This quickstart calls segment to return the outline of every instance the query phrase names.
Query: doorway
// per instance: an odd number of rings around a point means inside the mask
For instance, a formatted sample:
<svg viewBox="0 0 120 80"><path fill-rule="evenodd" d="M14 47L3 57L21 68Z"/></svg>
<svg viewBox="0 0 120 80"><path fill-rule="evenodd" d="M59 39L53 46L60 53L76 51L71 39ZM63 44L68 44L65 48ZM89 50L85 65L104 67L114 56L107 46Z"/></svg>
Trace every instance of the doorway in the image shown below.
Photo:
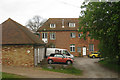
<svg viewBox="0 0 120 80"><path fill-rule="evenodd" d="M83 56L87 55L86 54L86 47L83 47Z"/></svg>

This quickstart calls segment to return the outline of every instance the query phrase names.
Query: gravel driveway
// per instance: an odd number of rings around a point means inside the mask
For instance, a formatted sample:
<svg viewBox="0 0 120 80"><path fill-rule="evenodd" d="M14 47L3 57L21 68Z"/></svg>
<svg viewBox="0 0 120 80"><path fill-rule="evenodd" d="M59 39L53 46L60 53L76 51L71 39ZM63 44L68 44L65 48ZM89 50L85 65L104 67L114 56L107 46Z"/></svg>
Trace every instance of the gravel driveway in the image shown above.
<svg viewBox="0 0 120 80"><path fill-rule="evenodd" d="M83 70L83 76L81 77L86 78L118 78L118 73L116 73L107 69L103 67L97 63L99 60L99 59L85 58L75 58L75 61L73 65L77 68Z"/></svg>

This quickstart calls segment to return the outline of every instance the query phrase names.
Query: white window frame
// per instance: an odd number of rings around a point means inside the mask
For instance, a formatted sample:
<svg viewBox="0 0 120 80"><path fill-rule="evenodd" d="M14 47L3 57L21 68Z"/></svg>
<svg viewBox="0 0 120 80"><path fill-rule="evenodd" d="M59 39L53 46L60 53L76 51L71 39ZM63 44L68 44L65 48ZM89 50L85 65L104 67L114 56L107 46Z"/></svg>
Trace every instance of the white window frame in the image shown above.
<svg viewBox="0 0 120 80"><path fill-rule="evenodd" d="M70 33L70 37L73 38L77 37L76 36L76 33Z"/></svg>
<svg viewBox="0 0 120 80"><path fill-rule="evenodd" d="M42 35L42 39L47 39L47 35L49 35L45 32L43 32ZM44 36L44 37L43 38L43 36Z"/></svg>
<svg viewBox="0 0 120 80"><path fill-rule="evenodd" d="M56 33L52 33L54 32L50 33L50 40L55 40L56 38ZM54 36L54 37L53 38L53 36Z"/></svg>
<svg viewBox="0 0 120 80"><path fill-rule="evenodd" d="M89 44L89 51L94 51L94 44ZM92 45L92 46L91 47L91 45Z"/></svg>
<svg viewBox="0 0 120 80"><path fill-rule="evenodd" d="M75 52L75 44L71 44L70 47L70 52Z"/></svg>
<svg viewBox="0 0 120 80"><path fill-rule="evenodd" d="M56 24L50 24L50 28L55 28L56 26Z"/></svg>
<svg viewBox="0 0 120 80"><path fill-rule="evenodd" d="M69 27L75 27L75 23L69 23Z"/></svg>

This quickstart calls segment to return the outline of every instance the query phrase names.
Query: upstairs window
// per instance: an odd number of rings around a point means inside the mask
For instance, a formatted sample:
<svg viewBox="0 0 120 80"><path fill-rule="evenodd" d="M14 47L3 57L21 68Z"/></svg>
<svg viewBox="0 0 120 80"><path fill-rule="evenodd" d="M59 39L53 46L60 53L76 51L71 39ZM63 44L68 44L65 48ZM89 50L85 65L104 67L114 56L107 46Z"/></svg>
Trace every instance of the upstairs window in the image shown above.
<svg viewBox="0 0 120 80"><path fill-rule="evenodd" d="M42 39L46 39L47 37L47 33L42 33Z"/></svg>
<svg viewBox="0 0 120 80"><path fill-rule="evenodd" d="M89 51L94 51L94 44L89 44Z"/></svg>
<svg viewBox="0 0 120 80"><path fill-rule="evenodd" d="M77 37L76 36L76 33L70 33L70 37L73 38Z"/></svg>
<svg viewBox="0 0 120 80"><path fill-rule="evenodd" d="M69 27L75 27L75 23L69 23Z"/></svg>
<svg viewBox="0 0 120 80"><path fill-rule="evenodd" d="M55 33L50 33L50 38L51 40L55 40L56 36L55 37Z"/></svg>
<svg viewBox="0 0 120 80"><path fill-rule="evenodd" d="M78 35L78 37L79 39L82 35L80 32Z"/></svg>
<svg viewBox="0 0 120 80"><path fill-rule="evenodd" d="M54 24L50 24L50 28L55 28L57 26Z"/></svg>

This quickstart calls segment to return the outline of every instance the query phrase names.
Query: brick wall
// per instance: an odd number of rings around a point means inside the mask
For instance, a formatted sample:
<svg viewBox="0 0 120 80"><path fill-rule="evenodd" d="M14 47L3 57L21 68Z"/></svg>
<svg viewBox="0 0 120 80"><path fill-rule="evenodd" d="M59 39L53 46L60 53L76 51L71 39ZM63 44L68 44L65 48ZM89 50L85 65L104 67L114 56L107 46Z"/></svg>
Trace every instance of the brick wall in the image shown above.
<svg viewBox="0 0 120 80"><path fill-rule="evenodd" d="M87 55L90 54L89 49L89 44L94 44L94 51L98 51L98 47L99 41L98 40L90 39L90 37L87 37L86 40L78 38L78 36L79 32L77 31L52 31L56 33L56 39L54 40L50 40L50 32L46 32L48 33L48 44L52 43L55 44L56 48L61 48L66 49L72 54L75 56L79 56L79 54L80 52L77 52L77 47L81 47L81 52L82 54L82 48L85 47L87 48ZM70 52L70 44L75 44L75 52ZM71 38L70 35L70 33L73 33L71 32L76 33L76 37L75 38ZM40 38L42 41L42 32L40 32L40 36L41 34Z"/></svg>
<svg viewBox="0 0 120 80"><path fill-rule="evenodd" d="M18 66L33 67L34 65L34 61L33 46L31 45L9 45L7 46L3 45L2 48L2 64L5 65L14 66Z"/></svg>

